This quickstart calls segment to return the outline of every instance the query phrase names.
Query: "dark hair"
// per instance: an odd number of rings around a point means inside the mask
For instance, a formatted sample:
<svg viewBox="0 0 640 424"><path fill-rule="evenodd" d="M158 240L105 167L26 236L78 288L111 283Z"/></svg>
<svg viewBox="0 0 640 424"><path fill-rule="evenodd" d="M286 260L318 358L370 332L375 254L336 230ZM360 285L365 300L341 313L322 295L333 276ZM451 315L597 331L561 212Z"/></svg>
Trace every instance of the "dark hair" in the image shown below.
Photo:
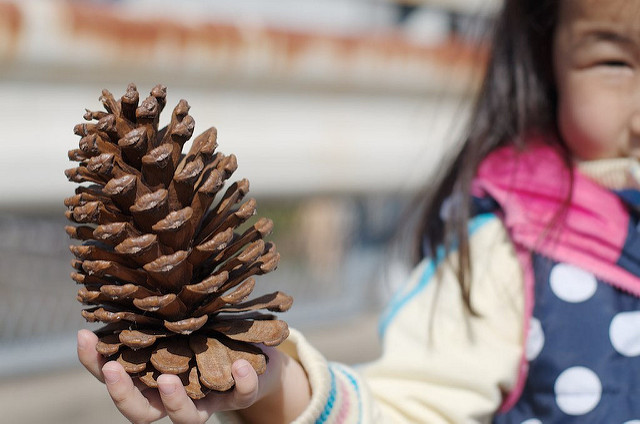
<svg viewBox="0 0 640 424"><path fill-rule="evenodd" d="M502 12L497 18L493 31L491 51L483 83L479 92L462 147L439 178L435 189L426 199L427 204L419 224L417 259L433 255L439 245L448 251L454 243L459 251L457 267L458 278L465 304L473 312L470 302L470 258L467 225L471 212L470 186L479 164L485 156L498 147L510 144L520 149L524 147L523 136L533 131L557 134L556 116L556 94L553 79L552 47L560 0L505 0ZM447 198L456 198L455 207L445 223L440 216L441 207Z"/></svg>

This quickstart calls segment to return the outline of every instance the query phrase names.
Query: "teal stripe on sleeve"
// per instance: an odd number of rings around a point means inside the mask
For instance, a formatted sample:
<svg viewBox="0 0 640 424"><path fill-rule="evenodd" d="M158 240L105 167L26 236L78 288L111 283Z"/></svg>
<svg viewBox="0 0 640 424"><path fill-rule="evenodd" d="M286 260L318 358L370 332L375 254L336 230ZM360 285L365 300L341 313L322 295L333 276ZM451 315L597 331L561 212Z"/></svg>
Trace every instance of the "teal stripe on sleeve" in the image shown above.
<svg viewBox="0 0 640 424"><path fill-rule="evenodd" d="M435 260L429 261L417 285L407 291L400 290L395 294L390 303L381 317L378 330L380 337L383 337L389 325L403 307L425 289L428 285L429 281L431 281L438 267L444 258L445 252L442 246L437 250ZM469 238L480 228L495 218L495 214L491 213L485 213L476 216L469 221Z"/></svg>
<svg viewBox="0 0 640 424"><path fill-rule="evenodd" d="M336 381L336 377L331 367L329 367L329 370L331 378L331 387L329 395L327 401L323 410L319 418L315 422L315 424L322 424L326 423L332 412L336 400L337 392Z"/></svg>

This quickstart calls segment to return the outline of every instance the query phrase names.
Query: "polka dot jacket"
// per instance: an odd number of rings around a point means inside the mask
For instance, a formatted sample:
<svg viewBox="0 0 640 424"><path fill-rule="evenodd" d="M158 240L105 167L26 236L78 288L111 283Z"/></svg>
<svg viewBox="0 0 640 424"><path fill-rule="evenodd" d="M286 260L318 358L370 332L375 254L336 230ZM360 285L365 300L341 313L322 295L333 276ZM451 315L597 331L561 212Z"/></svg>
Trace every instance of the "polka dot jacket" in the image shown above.
<svg viewBox="0 0 640 424"><path fill-rule="evenodd" d="M636 206L640 197L635 189L615 192L605 189L577 171L567 169L560 154L547 144L532 142L533 147L522 154L507 147L494 152L482 164L474 184L475 206L478 213L493 212L500 216L515 245L525 276L526 343L519 382L506 399L501 411L492 421L497 424L586 423L640 424L640 231Z"/></svg>

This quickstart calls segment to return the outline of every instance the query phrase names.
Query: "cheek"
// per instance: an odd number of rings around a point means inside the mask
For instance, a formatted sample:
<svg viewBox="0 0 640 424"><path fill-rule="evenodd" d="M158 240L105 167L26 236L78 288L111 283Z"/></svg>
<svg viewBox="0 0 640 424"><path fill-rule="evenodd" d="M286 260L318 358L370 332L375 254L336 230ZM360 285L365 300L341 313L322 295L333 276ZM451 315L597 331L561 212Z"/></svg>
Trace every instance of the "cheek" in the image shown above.
<svg viewBox="0 0 640 424"><path fill-rule="evenodd" d="M615 136L615 123L611 116L618 106L606 101L606 97L587 90L573 91L569 90L559 99L558 110L558 125L562 138L574 155L581 159L594 159L617 156L614 150L612 140Z"/></svg>

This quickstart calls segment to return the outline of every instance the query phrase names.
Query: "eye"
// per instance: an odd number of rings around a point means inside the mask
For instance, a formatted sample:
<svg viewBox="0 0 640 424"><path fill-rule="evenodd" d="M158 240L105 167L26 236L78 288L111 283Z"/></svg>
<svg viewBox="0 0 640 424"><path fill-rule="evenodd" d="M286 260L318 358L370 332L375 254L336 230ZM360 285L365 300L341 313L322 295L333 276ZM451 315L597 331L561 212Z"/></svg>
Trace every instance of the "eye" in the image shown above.
<svg viewBox="0 0 640 424"><path fill-rule="evenodd" d="M601 62L601 65L611 67L630 67L631 65L627 62L623 60L609 60Z"/></svg>
<svg viewBox="0 0 640 424"><path fill-rule="evenodd" d="M609 58L603 58L595 62L597 66L604 67L612 69L625 69L634 68L634 63L633 61L623 57L611 57Z"/></svg>
<svg viewBox="0 0 640 424"><path fill-rule="evenodd" d="M599 70L603 75L607 75L611 77L619 78L633 76L636 72L636 65L633 61L629 60L621 59L608 59L606 60L602 60L595 63L594 70Z"/></svg>

